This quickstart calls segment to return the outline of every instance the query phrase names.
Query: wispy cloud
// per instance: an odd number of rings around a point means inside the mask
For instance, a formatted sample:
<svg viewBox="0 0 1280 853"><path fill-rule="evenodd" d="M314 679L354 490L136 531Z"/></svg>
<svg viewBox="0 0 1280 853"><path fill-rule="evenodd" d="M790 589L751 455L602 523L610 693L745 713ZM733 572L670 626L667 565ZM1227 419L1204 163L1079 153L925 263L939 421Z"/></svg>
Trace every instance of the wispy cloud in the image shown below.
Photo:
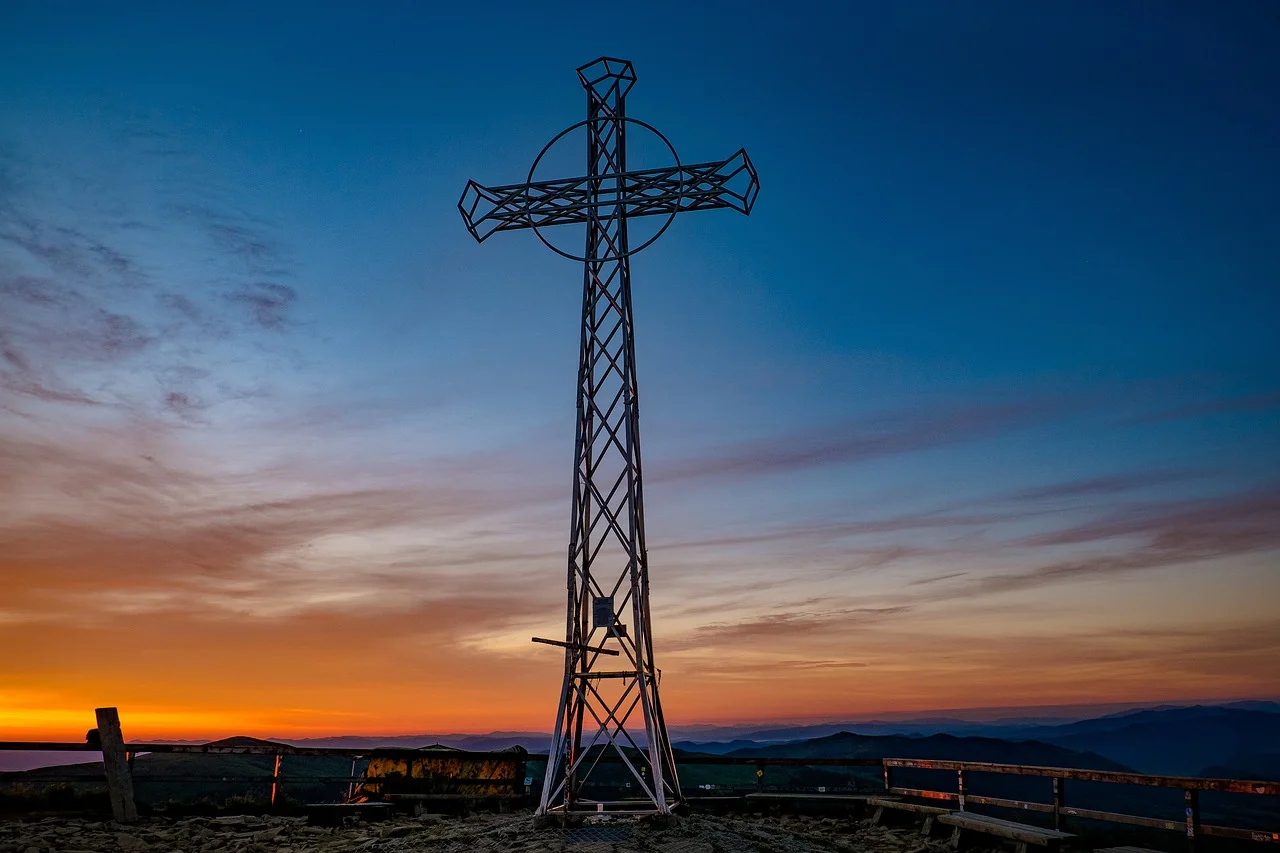
<svg viewBox="0 0 1280 853"><path fill-rule="evenodd" d="M924 578L919 578L908 581L908 586L922 586L946 581L966 576L969 573L961 571L962 572L949 572Z"/></svg>
<svg viewBox="0 0 1280 853"><path fill-rule="evenodd" d="M1273 485L1264 489L1219 497L1134 507L1101 519L1027 537L1016 544L1036 551L1057 546L1094 546L1086 556L1074 556L1046 563L1025 571L992 573L950 586L937 594L952 599L1029 590L1046 585L1173 566L1280 549L1280 487ZM1097 550L1109 545L1109 551Z"/></svg>
<svg viewBox="0 0 1280 853"><path fill-rule="evenodd" d="M1163 471L1155 470L1073 480L1020 490L1008 495L1011 501L1035 501L1068 498L1101 498L1188 481L1195 477L1196 473L1185 471Z"/></svg>
<svg viewBox="0 0 1280 853"><path fill-rule="evenodd" d="M951 445L997 435L1058 418L1081 408L1082 402L1058 398L986 403L928 410L901 411L865 418L826 428L793 433L737 444L693 458L666 464L650 473L656 481L679 481L706 478L728 478L779 473L823 465L844 464Z"/></svg>
<svg viewBox="0 0 1280 853"><path fill-rule="evenodd" d="M253 282L241 286L226 296L229 301L246 307L250 312L255 322L264 329L279 330L284 327L291 307L298 299L297 291L289 286L273 282Z"/></svg>
<svg viewBox="0 0 1280 853"><path fill-rule="evenodd" d="M781 641L791 642L801 638L847 633L851 628L880 622L909 612L912 608L907 605L884 607L863 607L813 612L789 612L770 614L734 622L708 624L697 628L687 635L664 643L664 648L674 651L688 649L733 649L747 646L758 647Z"/></svg>
<svg viewBox="0 0 1280 853"><path fill-rule="evenodd" d="M242 380L210 375L208 366L224 360L217 350L223 342L292 328L301 296L296 280L297 263L267 222L238 212L205 182L198 192L209 200L199 206L167 201L188 194L201 178L159 160L125 191L109 181L81 181L76 194L59 193L58 188L80 165L72 162L41 162L10 143L0 145L0 177L8 190L0 198L0 407L27 412L24 401L47 404L91 402L191 420L211 405L238 396ZM121 144L137 147L121 157L144 162L157 155L137 146L137 132ZM152 211L172 207L171 215L157 219Z"/></svg>
<svg viewBox="0 0 1280 853"><path fill-rule="evenodd" d="M1261 412L1280 408L1280 391L1273 390L1245 394L1225 395L1212 399L1164 408L1140 418L1141 421L1167 421L1225 415Z"/></svg>
<svg viewBox="0 0 1280 853"><path fill-rule="evenodd" d="M541 581L564 572L559 527L551 537L537 530L537 495L504 486L498 472L480 465L458 479L421 477L398 466L366 466L359 481L326 475L322 460L237 474L205 472L185 466L180 449L164 429L140 432L131 427L100 430L93 444L10 432L0 443L0 584L13 592L6 604L37 620L98 622L123 610L273 618L340 605L361 610L385 610L458 595L483 595L496 585L540 601Z"/></svg>

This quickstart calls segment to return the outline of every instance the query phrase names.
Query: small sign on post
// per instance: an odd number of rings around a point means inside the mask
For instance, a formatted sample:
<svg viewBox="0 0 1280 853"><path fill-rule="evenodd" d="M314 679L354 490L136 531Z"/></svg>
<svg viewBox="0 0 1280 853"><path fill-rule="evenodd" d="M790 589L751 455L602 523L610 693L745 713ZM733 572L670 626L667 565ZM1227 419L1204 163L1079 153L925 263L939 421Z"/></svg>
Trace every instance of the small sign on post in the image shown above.
<svg viewBox="0 0 1280 853"><path fill-rule="evenodd" d="M1184 790L1184 797L1185 803L1187 848L1190 853L1195 853L1198 846L1198 837L1201 833L1201 820L1198 790Z"/></svg>
<svg viewBox="0 0 1280 853"><path fill-rule="evenodd" d="M596 629L602 628L612 634L615 626L614 601L613 596L598 596L593 598L593 624Z"/></svg>
<svg viewBox="0 0 1280 853"><path fill-rule="evenodd" d="M117 708L110 707L95 709L99 737L102 750L106 781L114 819L121 823L135 822L138 818L134 797L131 773Z"/></svg>

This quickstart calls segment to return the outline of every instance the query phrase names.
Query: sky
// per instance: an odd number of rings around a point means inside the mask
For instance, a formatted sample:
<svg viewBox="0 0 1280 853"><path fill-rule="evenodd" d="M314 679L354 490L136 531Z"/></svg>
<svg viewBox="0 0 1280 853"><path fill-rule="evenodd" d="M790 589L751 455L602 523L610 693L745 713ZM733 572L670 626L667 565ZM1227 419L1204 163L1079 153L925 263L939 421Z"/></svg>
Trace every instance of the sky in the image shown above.
<svg viewBox="0 0 1280 853"><path fill-rule="evenodd" d="M632 263L655 649L668 722L678 724L837 719L948 708L1276 697L1280 677L1280 355L1280 9L1254 2L558 3L99 3L8 0L0 33L0 738L80 739L98 706L118 705L127 738L551 729L563 663L556 650L528 643L562 627L582 271L521 231L474 243L455 209L465 182L518 183L545 141L583 117L585 98L573 69L604 54L632 60L638 76L627 113L661 128L686 163L717 160L746 147L763 189L749 218L727 211L684 214Z"/></svg>

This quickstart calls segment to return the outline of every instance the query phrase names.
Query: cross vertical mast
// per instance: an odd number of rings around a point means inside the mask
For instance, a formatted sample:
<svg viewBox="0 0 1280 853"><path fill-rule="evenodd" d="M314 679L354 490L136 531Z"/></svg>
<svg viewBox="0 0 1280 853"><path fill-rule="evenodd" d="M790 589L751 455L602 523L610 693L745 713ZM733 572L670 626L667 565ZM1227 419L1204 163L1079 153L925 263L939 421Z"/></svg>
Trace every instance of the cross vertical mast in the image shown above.
<svg viewBox="0 0 1280 853"><path fill-rule="evenodd" d="M490 188L469 180L458 206L468 230L480 243L498 231L531 229L554 252L584 264L574 480L568 558L565 641L535 640L565 647L564 678L538 815L606 812L630 814L669 814L682 798L658 693L658 671L654 665L644 521L629 256L651 244L680 212L728 208L750 214L759 190L757 173L743 149L722 160L683 166L669 141L651 126L626 116L624 98L636 79L630 62L604 57L577 70L587 94L587 118L556 136L537 157L525 183ZM538 163L554 143L577 128L586 128L587 174L575 178L534 181ZM626 145L628 125L652 131L669 149L675 165L628 171ZM585 225L585 253L579 257L549 242L540 229L569 224ZM663 215L667 222L637 247L628 242L627 219Z"/></svg>
<svg viewBox="0 0 1280 853"><path fill-rule="evenodd" d="M649 622L647 558L644 541L637 393L625 200L626 146L625 95L632 82L629 65L608 61L584 67L578 74L587 92L587 213L574 495L569 548L565 680L540 811L581 809L581 769L590 772L602 751L613 751L630 772L639 810L666 813L679 799L679 786L659 702ZM600 656L584 648L607 639L617 640L628 668L596 669ZM634 738L626 726L637 707L644 724L644 739ZM584 730L595 734L584 743Z"/></svg>

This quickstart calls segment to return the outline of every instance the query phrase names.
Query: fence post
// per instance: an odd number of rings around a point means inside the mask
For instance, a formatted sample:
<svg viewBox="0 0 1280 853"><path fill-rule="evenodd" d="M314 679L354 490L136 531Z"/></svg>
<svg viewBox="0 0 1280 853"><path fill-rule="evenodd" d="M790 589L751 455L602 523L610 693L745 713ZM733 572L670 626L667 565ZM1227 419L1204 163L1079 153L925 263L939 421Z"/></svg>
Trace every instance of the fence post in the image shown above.
<svg viewBox="0 0 1280 853"><path fill-rule="evenodd" d="M962 812L965 811L966 799L966 770L961 769L957 771L958 781L958 810Z"/></svg>
<svg viewBox="0 0 1280 853"><path fill-rule="evenodd" d="M885 762L883 765L883 773L884 789L886 794L891 793L892 786L891 785L891 766Z"/></svg>
<svg viewBox="0 0 1280 853"><path fill-rule="evenodd" d="M1062 811L1064 804L1064 786L1065 780L1055 776L1052 781L1053 817L1054 830L1062 831Z"/></svg>
<svg viewBox="0 0 1280 853"><path fill-rule="evenodd" d="M1184 790L1186 822L1186 833L1188 848L1188 853L1195 853L1197 841L1200 831L1200 813L1198 791L1194 790Z"/></svg>
<svg viewBox="0 0 1280 853"><path fill-rule="evenodd" d="M756 769L756 776L757 792L762 793L764 792L764 764L757 764Z"/></svg>
<svg viewBox="0 0 1280 853"><path fill-rule="evenodd" d="M124 742L117 707L95 709L96 720L103 757L105 776L114 819L121 823L130 823L139 819L135 803L130 765Z"/></svg>
<svg viewBox="0 0 1280 853"><path fill-rule="evenodd" d="M270 798L270 804L273 808L276 803L277 793L280 782L280 776L282 757L282 753L276 753L275 756Z"/></svg>

